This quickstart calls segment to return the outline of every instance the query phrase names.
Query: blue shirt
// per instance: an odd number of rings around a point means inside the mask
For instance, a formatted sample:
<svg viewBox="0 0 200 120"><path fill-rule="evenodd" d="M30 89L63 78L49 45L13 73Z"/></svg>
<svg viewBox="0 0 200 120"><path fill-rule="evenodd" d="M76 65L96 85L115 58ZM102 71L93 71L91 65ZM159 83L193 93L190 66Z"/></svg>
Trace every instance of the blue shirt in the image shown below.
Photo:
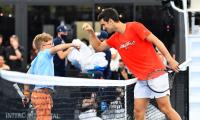
<svg viewBox="0 0 200 120"><path fill-rule="evenodd" d="M47 50L41 51L39 52L34 60L32 61L30 69L28 71L29 74L42 75L50 76L54 76L54 71L53 56L50 52L50 49L45 49ZM53 86L41 85L35 85L35 88L33 89L45 88L49 88L53 89Z"/></svg>

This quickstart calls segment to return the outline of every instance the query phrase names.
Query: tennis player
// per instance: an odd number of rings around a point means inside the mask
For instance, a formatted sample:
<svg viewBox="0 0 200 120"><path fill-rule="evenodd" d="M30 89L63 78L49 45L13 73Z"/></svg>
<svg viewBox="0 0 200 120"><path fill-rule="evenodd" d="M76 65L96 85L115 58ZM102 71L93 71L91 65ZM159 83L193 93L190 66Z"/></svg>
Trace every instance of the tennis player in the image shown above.
<svg viewBox="0 0 200 120"><path fill-rule="evenodd" d="M170 91L167 91L163 93L157 93L150 90L147 86L145 82L148 74L157 69L166 69L165 66L157 54L153 46L154 44L158 49L164 56L168 62L170 66L175 72L179 72L178 62L172 58L172 57L162 42L142 24L138 22L133 22L123 23L119 20L119 16L116 10L112 8L107 8L98 15L98 19L100 23L101 27L109 33L116 32L107 40L102 42L97 38L93 29L90 24L86 23L83 24L82 28L89 33L89 38L90 42L94 48L98 51L102 51L111 47L117 49L122 59L131 72L138 78L134 91L134 115L137 120L145 120L145 111L148 105L150 99L155 98L157 102L159 109L171 120L181 120L181 118L177 112L172 108L169 97ZM156 84L158 85L168 79L166 74L158 74L155 78L161 80Z"/></svg>

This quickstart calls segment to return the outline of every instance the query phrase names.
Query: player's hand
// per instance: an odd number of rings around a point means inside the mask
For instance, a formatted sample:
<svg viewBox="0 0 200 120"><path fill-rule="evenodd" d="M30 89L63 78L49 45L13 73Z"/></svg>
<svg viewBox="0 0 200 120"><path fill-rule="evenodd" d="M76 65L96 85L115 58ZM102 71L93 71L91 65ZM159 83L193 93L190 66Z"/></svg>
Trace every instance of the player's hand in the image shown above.
<svg viewBox="0 0 200 120"><path fill-rule="evenodd" d="M19 43L18 42L14 40L14 41L11 42L11 46L15 49L18 49L19 45Z"/></svg>
<svg viewBox="0 0 200 120"><path fill-rule="evenodd" d="M94 31L92 27L89 23L84 23L82 27L83 30L88 32L91 33L89 32L94 32Z"/></svg>
<svg viewBox="0 0 200 120"><path fill-rule="evenodd" d="M174 59L172 59L169 61L168 62L172 70L176 71L174 72L179 72L180 70L178 66L180 64Z"/></svg>

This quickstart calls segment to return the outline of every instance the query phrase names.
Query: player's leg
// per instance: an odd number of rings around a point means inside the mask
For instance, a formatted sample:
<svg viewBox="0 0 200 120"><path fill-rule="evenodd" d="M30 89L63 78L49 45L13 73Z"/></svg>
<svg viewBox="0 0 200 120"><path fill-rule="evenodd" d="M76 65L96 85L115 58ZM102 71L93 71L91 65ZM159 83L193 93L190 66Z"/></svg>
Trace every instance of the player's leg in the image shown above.
<svg viewBox="0 0 200 120"><path fill-rule="evenodd" d="M134 101L134 115L136 120L145 120L145 112L149 102L149 99L147 98L135 98Z"/></svg>
<svg viewBox="0 0 200 120"><path fill-rule="evenodd" d="M181 118L177 112L173 109L171 105L169 96L167 95L168 96L159 97L161 98L156 98L157 103L159 108L168 118L168 119L173 120L181 120Z"/></svg>
<svg viewBox="0 0 200 120"><path fill-rule="evenodd" d="M145 114L147 106L148 106L150 93L151 92L147 86L145 81L137 81L137 82L134 89L134 116L136 120L144 120L145 118Z"/></svg>

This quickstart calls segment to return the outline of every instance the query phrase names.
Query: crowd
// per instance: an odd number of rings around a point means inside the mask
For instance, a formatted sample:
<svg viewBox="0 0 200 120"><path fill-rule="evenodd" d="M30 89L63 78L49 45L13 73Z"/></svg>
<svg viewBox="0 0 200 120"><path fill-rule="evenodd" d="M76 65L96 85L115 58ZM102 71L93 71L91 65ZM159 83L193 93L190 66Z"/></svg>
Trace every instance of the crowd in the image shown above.
<svg viewBox="0 0 200 120"><path fill-rule="evenodd" d="M14 35L11 35L9 39L9 45L7 46L5 46L4 42L3 35L0 35L0 52L1 62L2 66L1 64L1 69L5 69L15 71L25 72L25 67L27 67L23 65L23 56L24 48L19 44L19 40L18 36ZM4 67L7 66L6 68Z"/></svg>

